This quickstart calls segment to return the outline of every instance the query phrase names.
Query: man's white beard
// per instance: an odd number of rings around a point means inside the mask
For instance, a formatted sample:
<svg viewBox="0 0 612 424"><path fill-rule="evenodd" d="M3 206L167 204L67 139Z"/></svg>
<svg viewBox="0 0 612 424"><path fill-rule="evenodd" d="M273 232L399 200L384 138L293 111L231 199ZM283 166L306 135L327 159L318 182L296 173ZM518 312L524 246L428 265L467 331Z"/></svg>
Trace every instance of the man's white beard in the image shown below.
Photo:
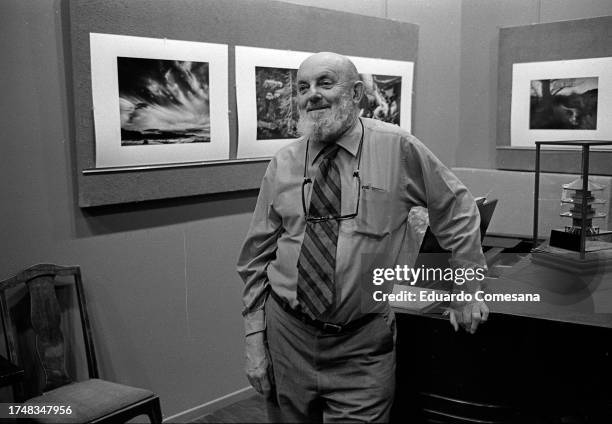
<svg viewBox="0 0 612 424"><path fill-rule="evenodd" d="M298 133L314 142L322 142L324 143L336 141L352 124L354 120L354 108L350 96L346 95L341 98L338 105L329 109L322 109L314 113L301 109L299 112L300 117L297 126ZM313 118L314 114L317 118Z"/></svg>

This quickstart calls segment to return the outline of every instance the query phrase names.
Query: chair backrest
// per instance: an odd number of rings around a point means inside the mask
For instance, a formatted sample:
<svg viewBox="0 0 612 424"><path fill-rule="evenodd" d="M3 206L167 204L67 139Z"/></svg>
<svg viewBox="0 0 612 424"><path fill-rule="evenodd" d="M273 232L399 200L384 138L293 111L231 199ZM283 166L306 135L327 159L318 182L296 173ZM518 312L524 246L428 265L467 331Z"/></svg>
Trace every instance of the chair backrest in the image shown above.
<svg viewBox="0 0 612 424"><path fill-rule="evenodd" d="M483 240L487 231L498 201L497 198L477 205L480 216L480 226L481 240ZM447 253L448 251L442 248L439 244L437 239L431 230L432 229L428 226L420 248L420 252L425 253Z"/></svg>
<svg viewBox="0 0 612 424"><path fill-rule="evenodd" d="M418 255L415 262L414 268L418 268L433 269L438 268L443 269L448 267L451 256L451 252L442 248L429 225L427 227L421 243ZM497 204L497 199L476 204L480 215L480 225L481 241L485 237L488 227ZM451 290L452 282L438 279L429 280L422 279L416 284L419 286L447 291Z"/></svg>
<svg viewBox="0 0 612 424"><path fill-rule="evenodd" d="M67 267L50 264L37 264L0 283L0 303L4 336L9 360L25 369L25 377L22 385L16 389L16 400L23 400L74 381L76 376L70 374L66 365L79 346L84 347L89 378L98 378L98 373L96 359L81 278L80 268L75 266ZM83 339L81 343L77 340L72 340L74 331L69 331L65 321L69 320L71 306L75 302L78 308Z"/></svg>

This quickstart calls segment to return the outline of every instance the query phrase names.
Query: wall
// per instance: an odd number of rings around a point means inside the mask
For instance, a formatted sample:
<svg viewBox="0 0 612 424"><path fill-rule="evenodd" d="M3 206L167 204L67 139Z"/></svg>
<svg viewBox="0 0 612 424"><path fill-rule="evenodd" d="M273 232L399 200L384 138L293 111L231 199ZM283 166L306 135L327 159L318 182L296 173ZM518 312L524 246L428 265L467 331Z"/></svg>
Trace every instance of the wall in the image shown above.
<svg viewBox="0 0 612 424"><path fill-rule="evenodd" d="M0 258L0 279L4 279L28 265L39 262L82 265L102 376L112 380L153 389L161 395L165 417L175 414L248 386L242 371L241 283L234 270L235 259L255 204L255 192L147 203L140 206L123 205L86 211L77 208L74 181L74 155L68 120L67 83L65 72L60 0L2 0L0 11L0 56L2 60L0 114L0 195L0 234L3 243ZM489 168L495 161L491 135L495 133L496 54L497 26L611 14L609 1L557 2L470 0L388 0L296 1L290 3L331 7L344 11L403 20L421 25L415 92L414 130L447 164Z"/></svg>
<svg viewBox="0 0 612 424"><path fill-rule="evenodd" d="M454 165L479 168L495 168L495 148L497 108L497 67L499 32L499 27L522 25L612 15L612 3L608 0L586 0L582 1L568 0L463 0L461 4L461 47L459 136L460 142L455 157Z"/></svg>

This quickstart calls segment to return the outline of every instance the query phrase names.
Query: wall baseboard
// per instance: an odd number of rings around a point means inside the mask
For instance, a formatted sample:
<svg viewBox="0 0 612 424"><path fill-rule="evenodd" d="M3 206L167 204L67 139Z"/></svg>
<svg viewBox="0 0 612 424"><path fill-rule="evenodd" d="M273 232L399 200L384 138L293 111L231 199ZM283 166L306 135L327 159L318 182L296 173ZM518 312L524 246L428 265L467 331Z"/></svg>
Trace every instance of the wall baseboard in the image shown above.
<svg viewBox="0 0 612 424"><path fill-rule="evenodd" d="M231 404L248 398L256 394L255 390L251 387L246 387L200 405L194 407L174 415L168 417L163 420L164 423L185 423L206 415Z"/></svg>

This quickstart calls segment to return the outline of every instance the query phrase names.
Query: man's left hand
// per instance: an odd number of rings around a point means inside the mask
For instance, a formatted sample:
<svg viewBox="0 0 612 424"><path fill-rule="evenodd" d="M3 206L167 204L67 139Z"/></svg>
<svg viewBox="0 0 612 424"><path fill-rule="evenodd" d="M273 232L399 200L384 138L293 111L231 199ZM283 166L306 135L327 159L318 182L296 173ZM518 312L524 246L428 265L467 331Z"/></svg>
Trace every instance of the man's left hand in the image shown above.
<svg viewBox="0 0 612 424"><path fill-rule="evenodd" d="M460 306L453 307L453 305L448 309L450 322L454 329L458 332L459 326L463 327L469 334L474 334L479 325L487 321L489 313L489 309L485 303L481 301L473 301Z"/></svg>

